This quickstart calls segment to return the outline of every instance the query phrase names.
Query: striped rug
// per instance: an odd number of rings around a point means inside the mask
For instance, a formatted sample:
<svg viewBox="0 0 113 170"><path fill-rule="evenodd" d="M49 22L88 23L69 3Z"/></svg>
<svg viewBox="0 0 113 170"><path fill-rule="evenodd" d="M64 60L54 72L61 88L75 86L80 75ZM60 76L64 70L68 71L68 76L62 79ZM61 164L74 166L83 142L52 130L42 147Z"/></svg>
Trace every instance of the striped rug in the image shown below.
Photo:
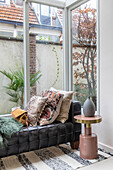
<svg viewBox="0 0 113 170"><path fill-rule="evenodd" d="M111 156L113 156L109 153L107 153L100 149L98 149L98 158L93 160L87 160L83 159L79 156L80 154L79 150L72 150L69 144L63 144L62 145L56 146L51 147L33 151L24 153L17 155L7 157L3 158L0 159L0 170L73 170L81 168L81 167L90 165L97 162L101 161L110 157Z"/></svg>

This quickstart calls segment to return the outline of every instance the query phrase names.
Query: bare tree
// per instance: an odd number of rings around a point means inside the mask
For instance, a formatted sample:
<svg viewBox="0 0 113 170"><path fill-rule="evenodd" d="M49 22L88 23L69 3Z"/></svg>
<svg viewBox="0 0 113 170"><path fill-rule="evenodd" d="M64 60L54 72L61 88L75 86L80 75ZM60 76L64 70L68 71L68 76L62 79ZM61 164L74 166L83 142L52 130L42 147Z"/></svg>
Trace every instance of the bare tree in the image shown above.
<svg viewBox="0 0 113 170"><path fill-rule="evenodd" d="M72 25L73 51L73 66L77 67L76 68L74 71L74 75L75 79L76 80L74 84L77 85L80 83L81 79L84 80L82 79L86 80L88 88L88 95L92 96L96 96L96 55L96 9L93 9L87 5L83 8L85 9L78 8L74 10L73 9L72 17L73 15ZM80 67L81 65L81 69ZM77 49L79 50L76 50Z"/></svg>

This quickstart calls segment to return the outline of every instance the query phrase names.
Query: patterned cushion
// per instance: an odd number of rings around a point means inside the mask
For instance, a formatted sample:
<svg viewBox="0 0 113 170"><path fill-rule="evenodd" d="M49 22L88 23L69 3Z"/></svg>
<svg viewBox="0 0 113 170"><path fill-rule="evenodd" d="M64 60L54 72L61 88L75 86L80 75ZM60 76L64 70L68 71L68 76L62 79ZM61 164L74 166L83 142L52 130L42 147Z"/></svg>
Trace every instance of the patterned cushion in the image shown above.
<svg viewBox="0 0 113 170"><path fill-rule="evenodd" d="M60 113L57 118L56 120L62 123L65 123L69 116L69 111L71 102L73 95L73 91L69 91L57 90L52 87L49 89L53 91L64 95L63 98L62 105L61 106Z"/></svg>
<svg viewBox="0 0 113 170"><path fill-rule="evenodd" d="M41 116L40 122L39 120L40 125L43 125L50 124L55 121L55 120L59 114L60 108L62 103L63 95L59 93L59 94L55 92L47 90L43 90L45 91L42 91L40 95L43 97L48 97L48 100L46 101L46 105Z"/></svg>
<svg viewBox="0 0 113 170"><path fill-rule="evenodd" d="M42 110L44 109L46 102L48 98L46 97L37 96L33 96L28 103L25 110L28 112L28 117L30 121L30 126L37 126L37 122L38 122L41 115L42 114Z"/></svg>

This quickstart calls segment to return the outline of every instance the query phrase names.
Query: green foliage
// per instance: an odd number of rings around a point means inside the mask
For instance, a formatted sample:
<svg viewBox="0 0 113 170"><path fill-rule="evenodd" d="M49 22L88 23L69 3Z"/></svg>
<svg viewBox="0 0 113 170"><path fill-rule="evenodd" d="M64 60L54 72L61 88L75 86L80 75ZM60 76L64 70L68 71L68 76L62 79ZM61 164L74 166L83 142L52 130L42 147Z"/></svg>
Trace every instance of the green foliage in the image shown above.
<svg viewBox="0 0 113 170"><path fill-rule="evenodd" d="M42 36L41 37L40 35L39 40L42 40Z"/></svg>
<svg viewBox="0 0 113 170"><path fill-rule="evenodd" d="M60 71L59 62L59 60L56 49L55 48L54 46L52 50L54 53L55 53L57 62L57 72L56 79L53 84L52 86L54 86L58 80Z"/></svg>
<svg viewBox="0 0 113 170"><path fill-rule="evenodd" d="M50 41L50 37L48 37L48 41Z"/></svg>
<svg viewBox="0 0 113 170"><path fill-rule="evenodd" d="M5 76L10 80L10 83L6 86L4 87L8 90L6 92L10 97L9 101L16 103L17 103L17 107L19 104L22 108L23 107L24 99L24 69L22 68L15 71L13 70L10 70L10 72L4 71L6 70L2 71L0 69L0 73L1 73ZM36 72L35 74L31 74L30 77L30 86L32 87L35 83L35 82L39 81L40 77L42 76L40 71Z"/></svg>
<svg viewBox="0 0 113 170"><path fill-rule="evenodd" d="M75 90L76 94L74 95L74 99L80 101L82 106L83 106L83 105L85 101L89 95L89 89L87 84L80 83L76 85L75 86ZM94 101L95 107L97 102L96 100L97 100L96 97L97 96L94 96L90 95L90 98L91 96L93 103ZM95 90L95 95L96 93L96 88Z"/></svg>
<svg viewBox="0 0 113 170"><path fill-rule="evenodd" d="M40 82L39 81L39 80L42 75L40 71L40 70L35 73L36 74L31 74L30 77L30 86L33 86L36 81Z"/></svg>
<svg viewBox="0 0 113 170"><path fill-rule="evenodd" d="M84 84L79 84L75 85L76 96L75 94L74 99L80 101L82 106L83 106L84 103L88 96L88 86Z"/></svg>

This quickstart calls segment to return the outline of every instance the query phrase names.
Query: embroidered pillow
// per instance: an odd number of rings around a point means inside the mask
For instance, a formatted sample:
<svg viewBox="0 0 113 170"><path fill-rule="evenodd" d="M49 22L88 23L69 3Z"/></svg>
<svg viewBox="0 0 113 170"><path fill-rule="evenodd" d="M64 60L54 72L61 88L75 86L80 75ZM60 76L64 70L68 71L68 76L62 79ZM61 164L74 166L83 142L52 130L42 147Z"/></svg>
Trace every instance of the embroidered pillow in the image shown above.
<svg viewBox="0 0 113 170"><path fill-rule="evenodd" d="M49 89L53 91L64 95L63 98L62 104L61 107L60 112L56 120L62 123L63 123L67 122L65 121L68 120L69 115L69 111L71 102L73 95L73 91L69 91L57 90L52 87Z"/></svg>
<svg viewBox="0 0 113 170"><path fill-rule="evenodd" d="M44 109L46 102L48 98L46 97L37 96L33 96L28 103L25 110L28 112L28 118L30 122L30 126L37 126L37 122L39 122L40 117L42 113L43 108Z"/></svg>
<svg viewBox="0 0 113 170"><path fill-rule="evenodd" d="M39 122L41 126L42 125L51 124L51 123L55 121L55 120L58 116L60 111L60 108L62 103L63 95L59 93L59 94L55 92L47 90L43 90L45 91L42 91L40 95L43 97L48 97L48 100L46 101L46 105L43 111Z"/></svg>

